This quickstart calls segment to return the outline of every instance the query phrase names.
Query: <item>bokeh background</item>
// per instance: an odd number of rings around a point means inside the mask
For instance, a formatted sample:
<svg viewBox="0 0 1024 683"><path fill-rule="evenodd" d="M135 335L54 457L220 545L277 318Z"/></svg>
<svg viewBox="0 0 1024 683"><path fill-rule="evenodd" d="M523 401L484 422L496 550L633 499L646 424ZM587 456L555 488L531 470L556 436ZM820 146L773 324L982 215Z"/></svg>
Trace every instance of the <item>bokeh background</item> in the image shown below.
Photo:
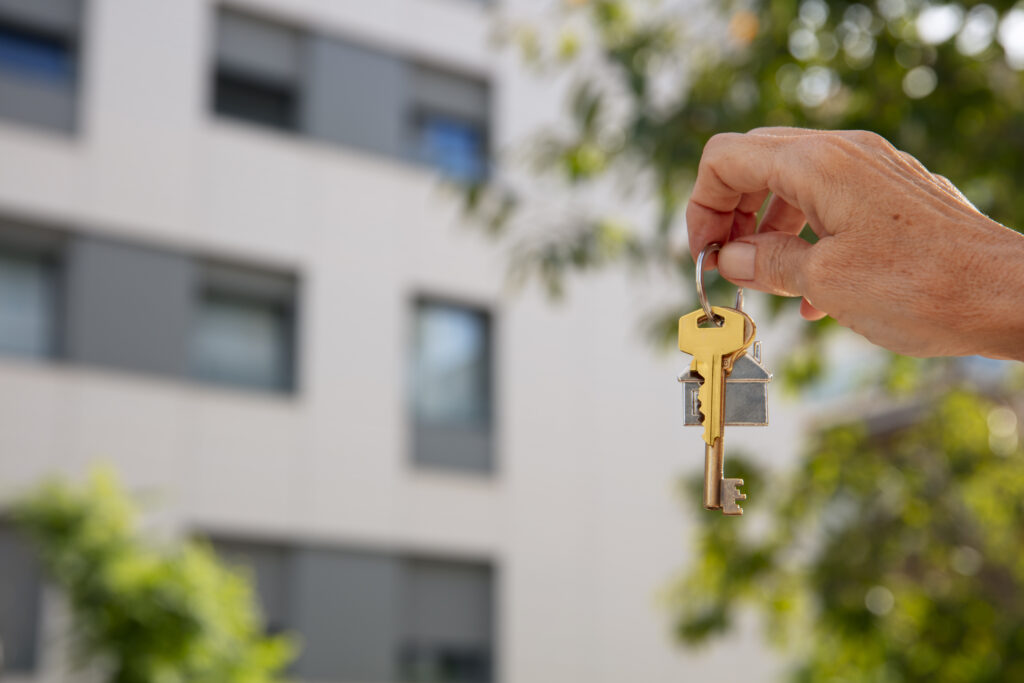
<svg viewBox="0 0 1024 683"><path fill-rule="evenodd" d="M269 681L506 683L737 680L1007 681L1024 679L1024 459L1020 438L1022 366L976 358L920 361L892 356L829 323L806 324L785 300L748 296L770 371L770 427L728 429L726 474L747 479L746 516L728 519L702 510L693 480L703 466L700 430L684 429L677 376L689 359L670 348L676 319L695 305L682 211L703 144L713 133L773 124L874 130L958 184L978 208L1011 227L1024 227L1024 7L1011 2L829 1L296 0L0 0L0 681L239 682ZM733 296L719 280L712 296Z"/></svg>

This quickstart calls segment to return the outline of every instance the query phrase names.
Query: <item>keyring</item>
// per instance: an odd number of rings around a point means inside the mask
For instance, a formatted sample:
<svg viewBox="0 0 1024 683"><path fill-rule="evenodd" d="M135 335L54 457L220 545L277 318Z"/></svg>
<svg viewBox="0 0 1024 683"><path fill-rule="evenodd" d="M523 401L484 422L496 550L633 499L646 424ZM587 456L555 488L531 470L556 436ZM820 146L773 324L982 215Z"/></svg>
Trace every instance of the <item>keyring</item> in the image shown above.
<svg viewBox="0 0 1024 683"><path fill-rule="evenodd" d="M717 252L721 249L722 243L708 243L702 250L698 256L696 264L695 279L699 301L704 312L708 320L712 321L716 326L721 327L722 323L714 314L705 292L703 281L703 266L705 258L712 253ZM742 311L743 305L743 289L741 286L737 291L735 306L736 309Z"/></svg>

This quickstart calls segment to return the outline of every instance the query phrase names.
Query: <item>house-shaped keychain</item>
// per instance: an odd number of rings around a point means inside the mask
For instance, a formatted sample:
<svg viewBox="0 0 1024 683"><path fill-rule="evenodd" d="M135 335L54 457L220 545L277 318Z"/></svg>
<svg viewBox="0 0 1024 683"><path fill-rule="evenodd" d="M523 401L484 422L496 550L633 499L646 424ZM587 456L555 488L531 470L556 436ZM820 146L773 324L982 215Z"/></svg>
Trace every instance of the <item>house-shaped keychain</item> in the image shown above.
<svg viewBox="0 0 1024 683"><path fill-rule="evenodd" d="M760 341L756 341L749 352L743 355L734 362L732 371L727 378L725 384L725 402L724 421L725 425L748 426L766 426L768 422L767 399L767 384L773 377L762 364ZM678 377L683 389L683 401L684 423L688 426L702 425L701 417L698 406L698 392L701 380L697 375L687 371Z"/></svg>

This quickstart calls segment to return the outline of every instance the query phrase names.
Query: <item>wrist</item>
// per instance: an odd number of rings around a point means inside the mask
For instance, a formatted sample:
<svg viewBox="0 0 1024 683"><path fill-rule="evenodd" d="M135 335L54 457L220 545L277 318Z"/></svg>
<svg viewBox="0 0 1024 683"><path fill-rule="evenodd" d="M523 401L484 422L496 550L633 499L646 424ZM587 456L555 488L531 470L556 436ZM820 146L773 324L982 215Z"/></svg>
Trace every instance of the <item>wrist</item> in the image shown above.
<svg viewBox="0 0 1024 683"><path fill-rule="evenodd" d="M985 321L978 331L977 336L980 346L977 352L981 355L995 359L1024 361L1024 236L986 218L992 239L986 240L985 257L986 266L982 274L987 280L984 286L978 288L979 299L976 304L986 310Z"/></svg>

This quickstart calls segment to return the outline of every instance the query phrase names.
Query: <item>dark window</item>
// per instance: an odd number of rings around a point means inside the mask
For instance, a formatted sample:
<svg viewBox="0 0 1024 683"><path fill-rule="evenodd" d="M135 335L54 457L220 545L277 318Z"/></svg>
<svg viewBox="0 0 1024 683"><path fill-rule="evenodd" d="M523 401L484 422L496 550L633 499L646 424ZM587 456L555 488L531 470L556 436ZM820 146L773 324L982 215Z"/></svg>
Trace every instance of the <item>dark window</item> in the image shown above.
<svg viewBox="0 0 1024 683"><path fill-rule="evenodd" d="M281 391L291 390L293 386L294 282L290 277L221 266L207 266L203 274L192 340L192 364L194 376L211 382L242 387Z"/></svg>
<svg viewBox="0 0 1024 683"><path fill-rule="evenodd" d="M219 114L281 129L292 130L297 127L296 116L296 94L294 89L287 84L275 83L239 74L232 74L224 69L217 73L215 97L215 110Z"/></svg>
<svg viewBox="0 0 1024 683"><path fill-rule="evenodd" d="M40 576L41 568L24 539L7 524L0 523L0 646L0 679L4 672L30 672L35 668L37 659L37 635L39 620L42 585Z"/></svg>
<svg viewBox="0 0 1024 683"><path fill-rule="evenodd" d="M213 100L214 109L218 114L259 124L287 130L297 130L301 90L301 65L305 49L306 36L293 29L250 16L229 11L222 11L218 14L217 29L217 44Z"/></svg>
<svg viewBox="0 0 1024 683"><path fill-rule="evenodd" d="M416 306L412 345L413 367L412 396L414 419L414 460L419 464L488 473L492 468L492 349L490 316L482 310L441 302L421 301Z"/></svg>
<svg viewBox="0 0 1024 683"><path fill-rule="evenodd" d="M81 8L79 0L4 0L0 5L0 116L24 123L69 131L74 128L77 107L78 53Z"/></svg>
<svg viewBox="0 0 1024 683"><path fill-rule="evenodd" d="M63 83L71 82L74 77L74 56L70 46L66 40L22 30L0 23L0 62L6 70L24 77Z"/></svg>

